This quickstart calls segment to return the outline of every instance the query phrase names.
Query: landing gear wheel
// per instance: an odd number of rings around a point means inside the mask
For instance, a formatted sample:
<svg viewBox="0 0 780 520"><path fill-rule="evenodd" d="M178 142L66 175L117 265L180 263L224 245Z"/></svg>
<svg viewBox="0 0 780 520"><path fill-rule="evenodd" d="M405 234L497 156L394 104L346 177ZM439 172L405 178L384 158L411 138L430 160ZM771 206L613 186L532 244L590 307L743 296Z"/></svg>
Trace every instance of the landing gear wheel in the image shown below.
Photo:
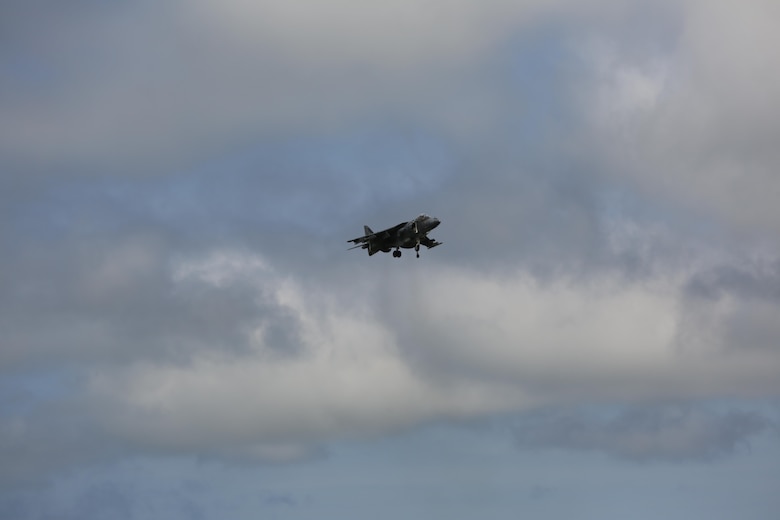
<svg viewBox="0 0 780 520"><path fill-rule="evenodd" d="M394 252L393 250L393 257L398 258L400 258L402 254L403 253L399 250L395 250Z"/></svg>

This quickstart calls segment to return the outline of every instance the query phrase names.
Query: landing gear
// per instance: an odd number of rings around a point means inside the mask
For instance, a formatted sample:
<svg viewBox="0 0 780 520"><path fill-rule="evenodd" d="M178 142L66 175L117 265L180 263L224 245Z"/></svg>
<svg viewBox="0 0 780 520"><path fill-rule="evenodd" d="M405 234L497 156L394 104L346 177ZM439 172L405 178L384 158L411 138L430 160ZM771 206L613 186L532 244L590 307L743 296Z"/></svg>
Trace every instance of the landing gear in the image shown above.
<svg viewBox="0 0 780 520"><path fill-rule="evenodd" d="M393 257L396 258L400 258L402 254L402 253L399 249L395 249L397 250L393 251Z"/></svg>
<svg viewBox="0 0 780 520"><path fill-rule="evenodd" d="M419 258L420 256L419 252L420 248L419 242L417 245L416 243L415 249L416 253L416 257Z"/></svg>

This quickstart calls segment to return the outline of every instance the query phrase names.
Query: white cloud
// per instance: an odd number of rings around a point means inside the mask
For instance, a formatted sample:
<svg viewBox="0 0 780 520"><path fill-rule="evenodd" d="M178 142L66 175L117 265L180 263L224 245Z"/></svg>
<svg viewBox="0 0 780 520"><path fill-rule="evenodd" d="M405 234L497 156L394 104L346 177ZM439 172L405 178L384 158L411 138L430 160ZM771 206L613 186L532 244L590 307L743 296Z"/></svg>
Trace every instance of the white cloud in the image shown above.
<svg viewBox="0 0 780 520"><path fill-rule="evenodd" d="M253 352L236 356L219 351L201 351L186 365L139 363L130 368L95 376L90 390L104 406L115 434L146 445L210 450L220 454L224 443L244 447L240 452L283 459L285 453L307 453L306 445L336 438L375 435L406 428L432 418L471 416L524 403L520 393L510 399L493 386L464 381L456 387L439 388L414 372L399 353L393 332L366 312L356 312L356 307L338 308L314 288L305 288L289 280L282 282L259 278L256 267L266 264L260 257L227 251L198 262L184 264L179 272L216 284L238 275L268 291L270 282L277 303L294 312L300 324L301 351L295 357L278 357L257 333Z"/></svg>
<svg viewBox="0 0 780 520"><path fill-rule="evenodd" d="M631 130L644 116L656 109L667 87L669 65L662 55L654 55L638 60L634 57L622 56L616 47L618 43L599 40L594 40L581 51L582 57L593 69L599 83L595 101L587 107L590 117L600 126L605 126L613 131L616 127L621 131Z"/></svg>
<svg viewBox="0 0 780 520"><path fill-rule="evenodd" d="M332 132L375 121L403 121L415 127L432 127L443 134L471 138L488 132L517 94L484 71L498 50L522 28L550 16L576 17L589 10L604 12L617 3L610 0L594 0L585 7L567 0L483 1L404 0L380 4L349 0L288 2L273 0L259 2L201 0L193 2L140 2L74 14L53 10L46 16L32 8L17 20L27 30L14 33L15 60L41 70L42 82L20 74L0 92L0 106L4 114L0 129L3 153L40 168L66 164L98 171L135 171L188 164L231 145L249 143L266 136Z"/></svg>
<svg viewBox="0 0 780 520"><path fill-rule="evenodd" d="M19 62L32 63L46 73L46 88L31 88L23 78L0 93L4 117L0 129L4 153L44 167L65 160L79 164L143 164L145 159L185 161L220 148L240 135L287 135L290 131L327 132L333 128L345 128L378 114L391 114L402 106L405 113L425 112L431 103L467 75L479 60L540 2L515 3L499 0L477 4L472 2L408 1L369 5L363 2L210 1L161 4L151 2L108 7L81 17L51 10L47 34L40 34L41 13L18 17L33 33L16 35Z"/></svg>
<svg viewBox="0 0 780 520"><path fill-rule="evenodd" d="M214 456L233 456L237 454L281 461L292 454L306 455L319 445L335 439L371 437L446 418L475 418L563 403L581 405L607 400L630 403L669 399L680 400L723 396L760 397L775 393L780 360L776 351L757 349L732 357L719 341L697 343L683 333L685 309L681 309L680 288L685 278L632 282L609 276L589 281L564 280L543 284L520 272L507 276L489 276L441 267L425 273L393 275L383 281L357 281L339 298L290 278L272 286L276 301L296 316L301 344L294 356L278 356L259 333L250 352L198 351L187 364L139 363L93 376L89 389L107 428L118 437L149 450L195 451ZM217 284L232 276L256 281L256 266L268 265L264 259L230 250L189 264L181 270ZM382 294L385 303L373 310L372 294Z"/></svg>
<svg viewBox="0 0 780 520"><path fill-rule="evenodd" d="M7 348L4 370L64 362L85 366L88 382L84 398L93 414L59 451L90 450L80 431L124 441L140 452L169 452L280 461L309 456L327 440L380 435L439 419L480 417L550 405L667 399L776 396L780 361L776 347L778 300L754 300L737 291L712 299L690 297L688 282L704 261L694 245L682 252L683 235L647 239L648 227L619 219L603 227L596 196L578 184L594 181L567 154L559 165L541 155L517 167L516 155L499 149L515 144L505 112L522 93L489 74L495 48L523 25L550 14L565 22L577 16L601 28L578 2L395 2L368 8L365 2L228 2L148 3L106 8L86 19L70 15L52 19L46 34L14 32L23 60L36 63L50 78L33 89L28 78L0 85L0 154L27 168L44 165L52 176L72 166L114 171L167 161L192 161L234 142L247 143L268 134L291 136L357 127L379 113L440 138L456 135L476 149L491 143L446 195L461 243L448 246L455 263L480 246L504 259L519 248L539 245L538 263L555 264L577 252L613 247L595 261L625 253L647 260L664 240L677 264L662 256L637 280L604 269L585 277L565 274L589 261L576 258L541 282L522 269L497 274L484 266L458 269L430 263L380 265L374 257L367 272L349 272L339 284L317 271L296 278L260 254L228 250L171 259L173 244L160 237L134 239L99 231L88 237L65 236L60 243L17 244L16 232L42 226L48 234L62 229L25 214L1 229L11 246L5 259ZM586 133L567 136L593 145L593 163L647 190L740 226L777 230L778 72L772 2L691 2L683 3L679 32L671 43L637 53L633 34L608 32L585 50L587 70L566 71L586 100ZM13 450L22 424L42 445L67 413L11 418L0 431ZM121 230L139 223L143 205L114 218ZM417 176L384 171L384 183L413 183ZM298 184L287 189L264 191L269 200L294 198ZM557 154L561 142L521 142ZM554 173L549 185L526 171ZM267 188L262 170L254 187ZM244 230L245 244L261 241ZM195 193L193 206L212 193ZM615 9L615 26L627 11ZM609 8L621 2L588 3ZM269 227L280 225L264 214Z"/></svg>
<svg viewBox="0 0 780 520"><path fill-rule="evenodd" d="M635 4L610 0L545 2L404 0L379 5L350 0L289 2L233 0L222 2L204 0L169 4L145 2L109 7L81 16L53 10L46 19L32 9L18 20L28 31L14 31L14 59L39 73L13 73L0 89L2 152L8 157L41 166L70 165L137 171L147 161L190 162L243 139L244 144L262 136L347 129L371 120L398 121L471 140L506 130L503 119L520 94L488 67L503 44L527 28L554 20L579 23L576 35L600 32L599 40L607 50L591 63L598 84L585 104L604 140L600 154L616 158L619 175L633 176L650 189L720 213L741 225L760 224L775 230L776 169L780 159L774 142L780 119L780 44L773 22L778 7L770 0L740 2L690 0L666 9L679 28L676 34L652 24L635 35L624 27L637 22ZM641 38L658 41L649 52L635 52ZM573 82L588 80L575 75L563 77Z"/></svg>
<svg viewBox="0 0 780 520"><path fill-rule="evenodd" d="M780 132L780 39L773 23L779 15L776 3L763 0L735 3L726 1L706 2L692 0L682 4L680 29L671 41L643 55L619 50L624 42L616 39L593 65L597 86L587 102L595 127L601 131L603 157L613 157L612 169L615 175L633 179L654 196L660 195L710 215L742 232L750 229L776 232L780 216L775 201L780 193L780 178L775 173L780 165L776 137Z"/></svg>

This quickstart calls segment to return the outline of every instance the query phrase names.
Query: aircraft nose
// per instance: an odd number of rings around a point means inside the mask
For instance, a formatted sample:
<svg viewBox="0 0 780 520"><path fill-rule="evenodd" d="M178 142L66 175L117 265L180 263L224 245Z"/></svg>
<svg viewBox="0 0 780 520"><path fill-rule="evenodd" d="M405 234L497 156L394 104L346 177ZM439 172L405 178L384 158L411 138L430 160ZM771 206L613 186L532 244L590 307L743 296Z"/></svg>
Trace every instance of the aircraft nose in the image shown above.
<svg viewBox="0 0 780 520"><path fill-rule="evenodd" d="M441 222L438 218L434 217L432 220L432 229L437 227Z"/></svg>

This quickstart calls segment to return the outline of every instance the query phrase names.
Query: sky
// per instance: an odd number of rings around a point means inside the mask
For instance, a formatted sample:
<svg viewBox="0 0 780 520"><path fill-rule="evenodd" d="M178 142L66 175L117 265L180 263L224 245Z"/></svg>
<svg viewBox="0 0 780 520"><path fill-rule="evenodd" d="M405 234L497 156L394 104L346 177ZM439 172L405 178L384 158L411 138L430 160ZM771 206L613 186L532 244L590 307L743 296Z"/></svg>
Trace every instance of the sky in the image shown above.
<svg viewBox="0 0 780 520"><path fill-rule="evenodd" d="M0 517L12 519L289 519L322 518L769 519L780 509L780 92L780 4L772 0L490 0L302 1L260 0L28 0L0 5ZM425 212L443 221L430 235L444 245L398 258L346 250L365 224L381 230Z"/></svg>

